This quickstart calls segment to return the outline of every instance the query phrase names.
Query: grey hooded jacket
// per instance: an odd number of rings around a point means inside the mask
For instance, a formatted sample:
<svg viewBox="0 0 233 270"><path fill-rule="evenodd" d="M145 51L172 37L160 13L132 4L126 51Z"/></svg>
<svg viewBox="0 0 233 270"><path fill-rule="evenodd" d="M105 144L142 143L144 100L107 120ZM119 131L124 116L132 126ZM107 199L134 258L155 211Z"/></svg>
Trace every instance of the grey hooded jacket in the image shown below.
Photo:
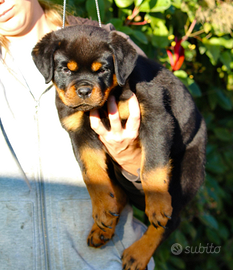
<svg viewBox="0 0 233 270"><path fill-rule="evenodd" d="M81 175L80 169L75 159L68 134L60 125L55 105L55 89L45 84L42 75L37 71L31 58L31 50L35 44L25 44L25 48L21 49L10 47L11 54L6 54L3 48L0 48L0 195L0 270L93 270L121 270L121 255L124 249L140 238L146 227L134 218L131 206L127 205L122 214L113 239L100 249L91 248L87 246L86 239L93 223L91 215L91 201ZM151 259L148 269L154 269L154 263Z"/></svg>

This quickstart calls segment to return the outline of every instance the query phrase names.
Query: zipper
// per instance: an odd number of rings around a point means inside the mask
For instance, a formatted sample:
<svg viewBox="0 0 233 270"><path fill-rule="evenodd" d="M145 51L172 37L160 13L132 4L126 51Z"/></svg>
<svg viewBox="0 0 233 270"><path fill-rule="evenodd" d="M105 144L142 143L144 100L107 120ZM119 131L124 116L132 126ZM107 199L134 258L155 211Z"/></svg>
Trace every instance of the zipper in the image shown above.
<svg viewBox="0 0 233 270"><path fill-rule="evenodd" d="M39 117L40 101L42 96L48 91L52 88L52 83L40 96L37 101L34 97L33 97L35 101L35 115L36 129L36 133L37 139L36 137L37 147L36 145L37 151L37 167L36 165L37 171L37 180L39 188L39 194L40 214L41 224L43 240L44 251L45 269L45 270L49 270L51 269L50 264L51 266L50 259L49 243L48 234L48 230L46 214L46 207L45 188L45 184L44 179L42 173L41 164L40 143L40 136Z"/></svg>

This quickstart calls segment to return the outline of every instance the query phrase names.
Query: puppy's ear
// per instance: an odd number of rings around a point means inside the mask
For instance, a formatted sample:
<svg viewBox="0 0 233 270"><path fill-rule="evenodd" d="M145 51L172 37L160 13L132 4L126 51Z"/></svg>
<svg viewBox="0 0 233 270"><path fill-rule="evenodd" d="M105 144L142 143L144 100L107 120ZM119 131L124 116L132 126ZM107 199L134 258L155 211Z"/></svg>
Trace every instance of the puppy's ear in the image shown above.
<svg viewBox="0 0 233 270"><path fill-rule="evenodd" d="M133 70L136 64L137 56L138 56L136 51L133 47L125 38L118 34L114 31L110 31L109 36L110 40L109 45L113 52L114 60L115 72L117 79L119 85L124 85L127 79Z"/></svg>
<svg viewBox="0 0 233 270"><path fill-rule="evenodd" d="M46 83L49 83L52 79L53 78L54 62L53 58L55 51L59 48L59 44L60 44L59 40L54 33L55 32L51 32L46 35L37 43L32 51L32 55L34 62L38 69L44 77Z"/></svg>

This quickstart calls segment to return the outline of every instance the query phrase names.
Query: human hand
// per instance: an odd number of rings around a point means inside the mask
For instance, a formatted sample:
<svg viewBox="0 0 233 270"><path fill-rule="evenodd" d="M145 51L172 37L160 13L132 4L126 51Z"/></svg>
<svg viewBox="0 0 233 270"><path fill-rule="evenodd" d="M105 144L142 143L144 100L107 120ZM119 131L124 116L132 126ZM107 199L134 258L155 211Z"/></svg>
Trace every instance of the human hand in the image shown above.
<svg viewBox="0 0 233 270"><path fill-rule="evenodd" d="M91 127L99 136L99 138L105 146L109 153L112 158L125 170L137 176L137 171L140 166L141 160L141 149L138 138L138 132L140 124L140 111L138 101L134 94L128 101L129 111L129 116L125 128L122 128L121 122L117 108L117 105L114 96L110 96L107 102L108 111L108 115L110 123L111 129L108 131L104 126L99 116L98 110L92 110L90 113L90 121Z"/></svg>

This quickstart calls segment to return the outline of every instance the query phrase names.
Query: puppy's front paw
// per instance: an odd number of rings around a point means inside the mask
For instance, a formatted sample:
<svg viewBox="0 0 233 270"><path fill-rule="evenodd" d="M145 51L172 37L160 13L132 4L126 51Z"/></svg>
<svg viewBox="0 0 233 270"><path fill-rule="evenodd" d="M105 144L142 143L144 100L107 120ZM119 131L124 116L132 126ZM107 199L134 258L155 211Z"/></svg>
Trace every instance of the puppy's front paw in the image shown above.
<svg viewBox="0 0 233 270"><path fill-rule="evenodd" d="M95 222L94 223L88 237L87 242L89 246L98 248L105 244L107 242L113 237L115 230L116 225L118 221L120 214L118 214L119 208L118 210L117 204L113 201L115 200L103 200L104 204L98 203L93 203L93 218Z"/></svg>
<svg viewBox="0 0 233 270"><path fill-rule="evenodd" d="M106 196L102 196L102 200L93 200L92 204L93 206L93 210L92 215L95 222L99 228L103 231L110 230L114 230L117 222L120 215L120 210L118 205L117 204L116 200L110 197L110 199Z"/></svg>
<svg viewBox="0 0 233 270"><path fill-rule="evenodd" d="M145 270L147 265L150 258L150 255L147 254L147 247L140 245L134 243L124 251L121 260L122 258L122 268L128 270Z"/></svg>
<svg viewBox="0 0 233 270"><path fill-rule="evenodd" d="M157 192L153 194L152 194L147 197L146 204L146 211L145 211L152 225L156 228L160 226L164 228L164 230L169 219L171 219L173 209L171 203L171 195L167 192Z"/></svg>
<svg viewBox="0 0 233 270"><path fill-rule="evenodd" d="M87 245L93 247L98 248L102 246L110 240L114 235L114 230L112 229L107 228L104 230L98 227L99 226L95 223L94 223L87 239Z"/></svg>

